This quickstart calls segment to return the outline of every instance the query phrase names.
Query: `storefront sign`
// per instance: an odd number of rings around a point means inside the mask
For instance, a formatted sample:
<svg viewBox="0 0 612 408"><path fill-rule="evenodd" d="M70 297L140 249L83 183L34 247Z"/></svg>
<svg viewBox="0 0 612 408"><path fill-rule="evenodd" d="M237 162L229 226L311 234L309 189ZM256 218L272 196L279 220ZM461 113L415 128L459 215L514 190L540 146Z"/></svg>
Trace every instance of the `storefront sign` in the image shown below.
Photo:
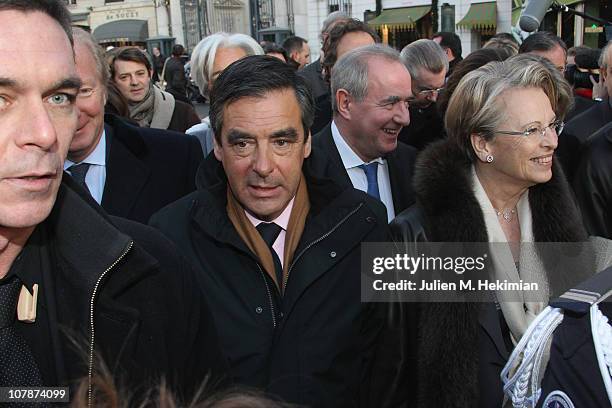
<svg viewBox="0 0 612 408"><path fill-rule="evenodd" d="M134 19L139 17L139 12L138 10L128 9L119 9L121 10L117 10L111 11L106 13L106 20L108 21L126 19Z"/></svg>

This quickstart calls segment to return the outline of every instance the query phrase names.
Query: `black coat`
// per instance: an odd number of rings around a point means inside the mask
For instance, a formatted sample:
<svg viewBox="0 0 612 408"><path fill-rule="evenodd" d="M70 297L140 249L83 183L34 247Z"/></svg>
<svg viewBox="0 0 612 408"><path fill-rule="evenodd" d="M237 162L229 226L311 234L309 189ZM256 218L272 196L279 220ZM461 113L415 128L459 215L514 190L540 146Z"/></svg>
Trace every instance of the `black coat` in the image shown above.
<svg viewBox="0 0 612 408"><path fill-rule="evenodd" d="M584 147L580 164L576 173L573 185L577 200L581 210L585 226L590 234L611 239L612 235L612 122L594 134L590 138Z"/></svg>
<svg viewBox="0 0 612 408"><path fill-rule="evenodd" d="M508 344L509 332L504 320L493 304L455 303L428 303L419 306L417 340L409 333L405 335L407 344L417 344L415 353L418 361L417 398L419 407L486 407L501 406L503 395L500 373L509 356ZM432 145L421 153L417 163L414 181L418 205L403 212L391 224L393 236L400 242L410 242L418 238L434 242L488 242L483 213L472 191L470 172L471 164L461 152L447 140ZM555 160L552 180L530 188L529 201L533 217L534 238L536 242L573 242L586 240L586 236L563 174ZM408 321L407 331L414 327L414 322ZM576 279L567 279L575 283Z"/></svg>
<svg viewBox="0 0 612 408"><path fill-rule="evenodd" d="M398 214L415 203L415 195L412 186L412 180L416 158L416 150L412 147L399 142L397 148L385 157L388 163L390 184L392 193L395 214ZM332 164L329 168L331 172L327 175L338 184L349 186L352 185L349 177L333 139L331 129L331 125L327 125L322 131L313 136L312 144L316 146L330 158Z"/></svg>
<svg viewBox="0 0 612 408"><path fill-rule="evenodd" d="M236 382L262 388L291 402L320 407L357 407L361 398L368 399L369 383L375 380L369 374L373 350L382 322L375 314L379 309L377 304L360 303L360 245L362 241L384 241L387 236L387 224L384 206L364 193L351 188L342 189L325 178L327 162L319 159L315 148L303 167L312 207L291 266L285 294L281 297L256 257L241 239L228 217L226 209L227 182L221 164L210 154L200 169L198 180L199 190L162 210L152 218L151 224L159 228L182 249L198 268L204 290L208 295L220 336Z"/></svg>
<svg viewBox="0 0 612 408"><path fill-rule="evenodd" d="M107 147L106 180L101 205L109 214L126 218L146 224L150 216L163 207L195 190L195 177L198 166L202 159L202 152L198 139L192 136L158 129L142 128L131 125L112 115L105 115L105 124Z"/></svg>
<svg viewBox="0 0 612 408"><path fill-rule="evenodd" d="M417 151L421 151L427 146L433 142L445 138L445 132L443 123L443 119L438 112L436 104L432 104L428 107L423 109L415 107L410 107L409 111L410 115L410 121L409 125L402 128L398 137L399 141L411 146L415 147Z"/></svg>
<svg viewBox="0 0 612 408"><path fill-rule="evenodd" d="M87 378L89 369L99 373L101 360L109 367L119 386L124 386L136 395L159 382L162 377L181 396L191 397L209 373L213 384L227 375L227 364L221 353L215 327L203 294L195 283L195 274L170 241L151 228L126 220L108 216L66 174L51 215L44 221L48 239L44 242L51 257L46 267L42 266L43 288L55 288L45 292L50 318L49 354L53 354L57 372L52 375L43 373L43 377L57 378L60 385ZM96 351L87 358L91 345Z"/></svg>
<svg viewBox="0 0 612 408"><path fill-rule="evenodd" d="M297 72L297 74L303 78L308 85L315 100L321 96L330 93L329 85L324 79L322 75L322 69L321 62L320 58L318 59Z"/></svg>
<svg viewBox="0 0 612 408"><path fill-rule="evenodd" d="M598 103L582 113L576 116L568 122L559 138L558 146L555 152L559 159L569 182L572 183L580 161L581 155L581 151L590 136L612 121L612 109L607 101L603 101Z"/></svg>
<svg viewBox="0 0 612 408"><path fill-rule="evenodd" d="M201 120L198 115L193 106L188 103L175 99L175 107L169 124L167 130L183 133L188 129L197 124L201 123Z"/></svg>

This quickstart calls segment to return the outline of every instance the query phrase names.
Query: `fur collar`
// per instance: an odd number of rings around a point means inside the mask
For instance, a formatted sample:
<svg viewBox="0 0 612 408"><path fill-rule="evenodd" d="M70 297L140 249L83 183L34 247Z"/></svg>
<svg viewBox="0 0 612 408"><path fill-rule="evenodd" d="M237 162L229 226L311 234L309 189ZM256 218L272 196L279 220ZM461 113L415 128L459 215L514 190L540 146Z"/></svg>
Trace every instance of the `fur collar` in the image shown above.
<svg viewBox="0 0 612 408"><path fill-rule="evenodd" d="M488 240L482 212L473 194L470 182L470 162L455 145L445 140L434 144L420 155L415 172L415 187L418 204L422 207L427 221L425 227L430 241L449 242L484 242ZM586 240L587 234L582 225L578 211L560 166L555 158L553 162L553 176L549 182L530 187L529 202L533 216L534 239L538 242L574 242Z"/></svg>
<svg viewBox="0 0 612 408"><path fill-rule="evenodd" d="M464 303L438 303L422 305L421 312L422 317L419 328L418 407L470 407L499 405L500 401L478 401L483 389L478 380L479 362L479 337L482 333L478 323L482 304ZM470 180L471 163L454 144L444 140L431 145L420 156L416 166L414 182L418 203L424 214L424 226L428 239L433 242L488 242L483 213L472 191ZM534 239L538 242L574 242L586 240L587 236L560 166L554 158L553 178L548 182L530 188L529 202L533 218Z"/></svg>

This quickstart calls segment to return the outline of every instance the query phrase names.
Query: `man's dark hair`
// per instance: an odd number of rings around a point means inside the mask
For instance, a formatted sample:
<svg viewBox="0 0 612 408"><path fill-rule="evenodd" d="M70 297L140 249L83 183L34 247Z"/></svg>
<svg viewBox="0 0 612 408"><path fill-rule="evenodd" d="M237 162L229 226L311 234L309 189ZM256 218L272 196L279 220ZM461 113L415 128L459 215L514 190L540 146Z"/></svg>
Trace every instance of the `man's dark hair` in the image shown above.
<svg viewBox="0 0 612 408"><path fill-rule="evenodd" d="M291 67L276 58L264 55L255 55L246 57L235 62L225 69L216 80L210 94L211 105L209 115L211 126L217 142L221 145L221 136L224 119L224 110L230 104L246 97L262 98L270 92L279 91L290 89L294 91L301 113L301 120L304 133L304 140L307 140L314 117L314 100L307 84Z"/></svg>
<svg viewBox="0 0 612 408"><path fill-rule="evenodd" d="M14 10L26 13L31 12L42 12L58 22L67 35L71 45L74 45L71 23L71 16L65 5L65 3L59 0L2 0L0 3L0 11L10 10Z"/></svg>
<svg viewBox="0 0 612 408"><path fill-rule="evenodd" d="M151 63L145 54L140 49L133 47L127 47L118 52L114 57L111 64L111 77L114 78L116 73L115 70L115 61L130 61L138 63L145 65L146 69L150 72L152 68Z"/></svg>
<svg viewBox="0 0 612 408"><path fill-rule="evenodd" d="M496 38L500 38L498 39L510 41L514 43L518 46L519 44L517 40L512 34L505 32L499 32L501 33L497 33L490 39Z"/></svg>
<svg viewBox="0 0 612 408"><path fill-rule="evenodd" d="M356 32L364 32L373 37L375 43L380 43L380 38L376 33L368 24L356 19L350 19L337 23L329 32L329 34L325 40L322 48L323 54L323 58L322 65L325 70L325 79L329 82L331 75L331 70L337 59L337 47L343 36L349 33Z"/></svg>
<svg viewBox="0 0 612 408"><path fill-rule="evenodd" d="M545 51L550 51L557 47L561 47L567 54L567 47L564 41L556 35L546 31L540 31L532 34L524 40L520 46L519 50L519 54L537 51L547 52Z"/></svg>
<svg viewBox="0 0 612 408"><path fill-rule="evenodd" d="M282 47L289 55L293 52L300 52L303 47L303 44L307 42L305 39L298 36L291 36L293 37L289 37L282 43Z"/></svg>
<svg viewBox="0 0 612 408"><path fill-rule="evenodd" d="M452 51L454 58L458 59L462 59L462 47L460 38L457 34L450 32L437 32L432 38L440 37L441 41L440 42L440 46L445 49L449 49Z"/></svg>
<svg viewBox="0 0 612 408"><path fill-rule="evenodd" d="M262 48L265 54L267 55L271 53L282 54L285 59L285 61L289 61L289 57L285 49L282 47L273 42L270 42L266 41L261 43Z"/></svg>
<svg viewBox="0 0 612 408"><path fill-rule="evenodd" d="M180 57L184 54L185 50L183 46L179 44L175 44L172 49L172 55L176 57Z"/></svg>

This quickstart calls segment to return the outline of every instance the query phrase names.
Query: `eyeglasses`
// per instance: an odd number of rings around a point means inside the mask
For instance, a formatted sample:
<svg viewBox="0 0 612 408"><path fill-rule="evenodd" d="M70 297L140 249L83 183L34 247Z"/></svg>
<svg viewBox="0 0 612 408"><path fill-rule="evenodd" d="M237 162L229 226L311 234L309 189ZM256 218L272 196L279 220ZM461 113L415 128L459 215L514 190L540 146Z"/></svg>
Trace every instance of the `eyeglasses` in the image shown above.
<svg viewBox="0 0 612 408"><path fill-rule="evenodd" d="M433 94L438 94L445 89L444 87L440 87L440 88L431 89L427 89L423 90L417 92L418 95L428 97L435 95Z"/></svg>
<svg viewBox="0 0 612 408"><path fill-rule="evenodd" d="M497 133L507 135L512 135L528 137L539 133L541 137L544 137L547 129L551 129L559 136L563 130L564 126L564 122L561 120L556 120L545 127L534 126L529 128L524 131L520 132L516 131L494 131Z"/></svg>

